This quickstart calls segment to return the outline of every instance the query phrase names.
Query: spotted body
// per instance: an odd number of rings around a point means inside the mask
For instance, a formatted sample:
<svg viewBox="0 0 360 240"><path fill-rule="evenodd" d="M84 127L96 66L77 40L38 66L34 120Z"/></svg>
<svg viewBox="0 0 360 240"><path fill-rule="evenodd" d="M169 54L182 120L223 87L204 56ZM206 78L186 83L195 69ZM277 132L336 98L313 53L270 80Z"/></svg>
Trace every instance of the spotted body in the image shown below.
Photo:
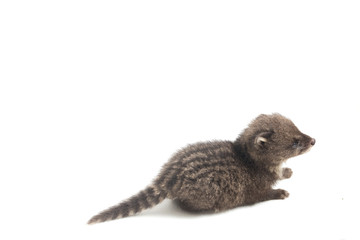
<svg viewBox="0 0 360 240"><path fill-rule="evenodd" d="M281 168L282 163L288 159L306 152L315 144L315 139L301 133L290 120L278 114L271 115L261 115L254 120L235 141L215 141L192 144L177 152L163 167L159 174L147 188L130 198L100 213L89 220L89 224L121 218L133 215L158 204L166 198L176 200L183 209L190 211L200 212L204 211L217 212L272 199L284 199L290 195L286 190L271 188L278 180L290 178L292 174L292 170L288 168Z"/></svg>

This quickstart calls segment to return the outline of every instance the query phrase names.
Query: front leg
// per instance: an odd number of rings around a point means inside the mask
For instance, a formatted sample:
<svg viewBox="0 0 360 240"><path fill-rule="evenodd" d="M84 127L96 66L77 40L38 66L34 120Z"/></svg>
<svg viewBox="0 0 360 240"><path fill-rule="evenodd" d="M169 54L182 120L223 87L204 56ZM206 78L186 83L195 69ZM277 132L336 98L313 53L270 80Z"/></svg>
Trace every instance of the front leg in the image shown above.
<svg viewBox="0 0 360 240"><path fill-rule="evenodd" d="M283 199L287 198L289 195L289 194L286 190L280 189L273 189L269 190L266 194L266 200L270 200Z"/></svg>
<svg viewBox="0 0 360 240"><path fill-rule="evenodd" d="M280 176L280 180L285 179L287 179L291 177L293 173L291 169L289 168L282 168Z"/></svg>
<svg viewBox="0 0 360 240"><path fill-rule="evenodd" d="M246 202L241 204L242 205L251 205L256 203L270 200L283 199L287 198L289 195L289 194L286 190L280 189L267 189L267 190L260 192L260 193L249 196L248 197Z"/></svg>

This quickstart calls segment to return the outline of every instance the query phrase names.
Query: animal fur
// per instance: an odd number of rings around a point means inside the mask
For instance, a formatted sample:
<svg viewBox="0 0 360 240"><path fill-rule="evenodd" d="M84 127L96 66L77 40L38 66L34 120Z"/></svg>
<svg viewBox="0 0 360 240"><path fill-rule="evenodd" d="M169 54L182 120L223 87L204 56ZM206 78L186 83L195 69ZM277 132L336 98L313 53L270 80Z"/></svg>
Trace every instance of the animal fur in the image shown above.
<svg viewBox="0 0 360 240"><path fill-rule="evenodd" d="M292 174L292 170L288 168L281 168L282 163L288 159L306 152L316 143L314 139L300 132L293 122L279 114L259 116L249 124L248 128L243 131L235 141L216 141L200 143L190 145L179 151L165 164L159 174L149 186L132 197L96 215L89 220L89 224L122 218L133 215L158 204L166 198L176 200L183 209L190 211L200 212L204 211L217 212L241 206L254 204L258 202L276 199L286 199L290 194L282 189L273 189L272 187L278 180L290 178Z"/></svg>

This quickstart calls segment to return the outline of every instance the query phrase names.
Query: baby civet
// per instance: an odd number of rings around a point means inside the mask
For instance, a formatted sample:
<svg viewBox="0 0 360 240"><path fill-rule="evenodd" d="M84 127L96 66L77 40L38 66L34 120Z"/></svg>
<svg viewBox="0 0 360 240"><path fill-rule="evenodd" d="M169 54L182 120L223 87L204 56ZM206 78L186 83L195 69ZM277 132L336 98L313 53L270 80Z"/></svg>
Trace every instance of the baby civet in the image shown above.
<svg viewBox="0 0 360 240"><path fill-rule="evenodd" d="M89 224L122 218L133 215L158 204L166 198L176 200L184 210L199 212L215 212L274 199L286 199L290 194L285 190L271 188L277 181L282 179L291 178L292 170L288 168L281 168L282 163L291 158L309 151L315 144L315 139L299 131L292 121L279 114L266 115L262 114L252 121L249 125L239 136L235 141L214 141L194 144L186 147L174 154L172 158L165 164L159 174L149 186L130 198L100 213L89 220Z"/></svg>

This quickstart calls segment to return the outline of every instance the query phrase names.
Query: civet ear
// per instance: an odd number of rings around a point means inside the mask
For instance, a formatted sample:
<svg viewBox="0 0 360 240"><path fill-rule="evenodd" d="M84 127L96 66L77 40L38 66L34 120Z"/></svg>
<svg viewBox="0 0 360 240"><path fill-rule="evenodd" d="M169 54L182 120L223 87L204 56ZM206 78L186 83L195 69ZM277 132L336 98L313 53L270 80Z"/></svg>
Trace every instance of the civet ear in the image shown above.
<svg viewBox="0 0 360 240"><path fill-rule="evenodd" d="M269 138L271 137L272 133L273 132L262 132L258 134L255 139L255 144L260 145L258 146L263 146L267 143Z"/></svg>

